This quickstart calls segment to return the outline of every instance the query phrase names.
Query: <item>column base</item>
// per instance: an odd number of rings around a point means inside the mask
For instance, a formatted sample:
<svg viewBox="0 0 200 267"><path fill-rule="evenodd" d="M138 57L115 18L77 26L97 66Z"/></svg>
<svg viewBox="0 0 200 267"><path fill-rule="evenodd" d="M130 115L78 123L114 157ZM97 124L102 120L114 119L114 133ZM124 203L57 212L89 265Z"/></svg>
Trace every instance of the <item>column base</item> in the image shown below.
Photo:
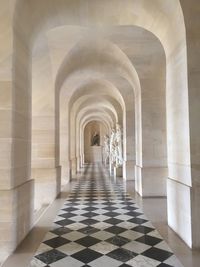
<svg viewBox="0 0 200 267"><path fill-rule="evenodd" d="M83 164L84 160L82 155L80 155L80 156L76 158L76 163L77 161L76 165L77 163L77 172L76 173L80 172L83 167L84 167L84 162Z"/></svg>
<svg viewBox="0 0 200 267"><path fill-rule="evenodd" d="M61 173L61 185L64 186L67 184L68 184L68 183L70 179L70 174L69 165L67 161L66 162L62 161L64 162L61 162L61 167L60 165Z"/></svg>
<svg viewBox="0 0 200 267"><path fill-rule="evenodd" d="M81 168L85 167L84 166L84 154L82 154L81 157Z"/></svg>
<svg viewBox="0 0 200 267"><path fill-rule="evenodd" d="M191 187L176 181L168 178L167 181L167 194L168 216L168 223L171 228L180 236L187 245L191 248L193 247L192 236L192 228L195 224L196 224L194 220L193 226L192 225L191 202ZM198 236L199 238L199 233L195 232ZM199 226L199 219L197 223ZM198 245L200 244L195 244Z"/></svg>
<svg viewBox="0 0 200 267"><path fill-rule="evenodd" d="M4 262L9 255L14 251L17 246L26 236L33 226L33 222L34 190L34 180L28 180L23 184L15 188L8 190L0 190L0 204L1 202L0 211L0 215L1 213L0 220L0 265Z"/></svg>
<svg viewBox="0 0 200 267"><path fill-rule="evenodd" d="M109 165L109 173L111 177L113 174L113 167L111 163Z"/></svg>
<svg viewBox="0 0 200 267"><path fill-rule="evenodd" d="M128 161L124 161L123 166L123 178L126 180L135 180L135 161L133 160L126 160Z"/></svg>
<svg viewBox="0 0 200 267"><path fill-rule="evenodd" d="M135 186L136 192L137 192L143 197L166 197L166 186L167 172L167 168L165 167L145 167L135 166Z"/></svg>
<svg viewBox="0 0 200 267"><path fill-rule="evenodd" d="M121 167L114 167L114 175L115 179L117 177L122 177L123 172L123 168Z"/></svg>
<svg viewBox="0 0 200 267"><path fill-rule="evenodd" d="M57 197L61 190L61 166L59 166L55 168L41 169L32 169L32 177L35 181L35 200L34 198L35 203L34 207L35 209L35 213L39 211L42 207L50 205L55 199Z"/></svg>
<svg viewBox="0 0 200 267"><path fill-rule="evenodd" d="M200 223L199 225L200 217L200 210L199 206L200 202L200 186L199 184L197 185L193 185L193 187L191 189L191 209L192 223L191 221L192 227L192 248L196 249L200 249Z"/></svg>
<svg viewBox="0 0 200 267"><path fill-rule="evenodd" d="M70 160L70 166L71 174L71 178L72 180L75 175L76 177L77 172L77 160L78 159L74 158Z"/></svg>

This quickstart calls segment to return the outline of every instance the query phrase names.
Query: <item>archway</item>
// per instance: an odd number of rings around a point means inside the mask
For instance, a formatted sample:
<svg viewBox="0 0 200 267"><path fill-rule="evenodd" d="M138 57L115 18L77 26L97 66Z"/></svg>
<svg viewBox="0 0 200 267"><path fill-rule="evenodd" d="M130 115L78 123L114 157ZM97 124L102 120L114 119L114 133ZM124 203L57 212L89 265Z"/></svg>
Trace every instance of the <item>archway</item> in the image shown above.
<svg viewBox="0 0 200 267"><path fill-rule="evenodd" d="M104 128L102 123L97 121L91 121L85 126L84 133L84 162L87 163L102 163L103 161L103 136L109 133L107 133L105 128Z"/></svg>

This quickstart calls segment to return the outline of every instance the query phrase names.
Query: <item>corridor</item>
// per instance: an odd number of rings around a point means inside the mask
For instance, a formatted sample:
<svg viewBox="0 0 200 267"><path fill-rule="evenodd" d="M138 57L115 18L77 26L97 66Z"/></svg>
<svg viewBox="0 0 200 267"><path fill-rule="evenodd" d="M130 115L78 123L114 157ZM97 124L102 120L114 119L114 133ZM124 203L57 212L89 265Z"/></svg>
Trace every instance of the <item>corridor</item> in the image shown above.
<svg viewBox="0 0 200 267"><path fill-rule="evenodd" d="M200 267L200 128L199 124L200 102L200 1L192 0L108 0L41 0L0 0L0 192L0 267L38 267L127 266L169 266Z"/></svg>
<svg viewBox="0 0 200 267"><path fill-rule="evenodd" d="M93 267L108 266L106 267L153 266L160 266L164 267L171 266L179 267L183 266L174 255L169 247L156 230L137 205L134 200L126 191L122 182L109 177L107 170L99 164L88 164L84 169L83 175L76 181L69 195L55 220L50 232L47 233L42 243L37 250L30 264L31 267L80 267L84 266Z"/></svg>

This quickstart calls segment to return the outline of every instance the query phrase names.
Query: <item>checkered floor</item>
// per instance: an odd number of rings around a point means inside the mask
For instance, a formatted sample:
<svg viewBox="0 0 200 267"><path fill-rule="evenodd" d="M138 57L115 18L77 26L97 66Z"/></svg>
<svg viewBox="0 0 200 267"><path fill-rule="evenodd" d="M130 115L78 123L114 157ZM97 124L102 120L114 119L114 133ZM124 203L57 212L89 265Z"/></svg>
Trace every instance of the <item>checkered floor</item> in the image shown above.
<svg viewBox="0 0 200 267"><path fill-rule="evenodd" d="M183 267L179 261L165 242L135 203L133 199L124 191L123 184L119 182L116 183L110 179L107 173L101 166L95 165L88 165L85 169L84 175L76 184L58 215L50 232L48 232L30 264L31 267L80 267L84 266L93 267L128 267L132 266L137 267L148 267L152 266L167 267L171 266L178 267Z"/></svg>

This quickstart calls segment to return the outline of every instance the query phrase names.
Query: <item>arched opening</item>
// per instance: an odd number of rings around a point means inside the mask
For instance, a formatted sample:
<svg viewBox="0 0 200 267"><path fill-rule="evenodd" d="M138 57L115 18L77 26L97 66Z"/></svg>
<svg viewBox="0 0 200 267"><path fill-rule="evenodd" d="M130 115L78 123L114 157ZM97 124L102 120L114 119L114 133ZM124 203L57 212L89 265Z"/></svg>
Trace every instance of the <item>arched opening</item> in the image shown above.
<svg viewBox="0 0 200 267"><path fill-rule="evenodd" d="M92 121L86 125L84 131L84 157L85 163L102 163L103 161L103 137L105 134L109 134L106 131L106 129L103 124L97 121Z"/></svg>

